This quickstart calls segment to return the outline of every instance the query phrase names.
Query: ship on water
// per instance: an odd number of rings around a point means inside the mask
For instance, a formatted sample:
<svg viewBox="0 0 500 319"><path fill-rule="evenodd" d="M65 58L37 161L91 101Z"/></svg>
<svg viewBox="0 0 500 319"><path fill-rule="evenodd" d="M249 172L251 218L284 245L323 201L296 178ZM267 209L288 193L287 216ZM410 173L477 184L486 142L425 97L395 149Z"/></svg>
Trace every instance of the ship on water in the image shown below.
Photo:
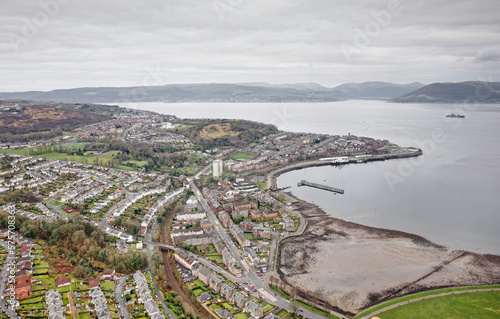
<svg viewBox="0 0 500 319"><path fill-rule="evenodd" d="M465 118L465 115L453 114L447 114L446 117L455 118Z"/></svg>

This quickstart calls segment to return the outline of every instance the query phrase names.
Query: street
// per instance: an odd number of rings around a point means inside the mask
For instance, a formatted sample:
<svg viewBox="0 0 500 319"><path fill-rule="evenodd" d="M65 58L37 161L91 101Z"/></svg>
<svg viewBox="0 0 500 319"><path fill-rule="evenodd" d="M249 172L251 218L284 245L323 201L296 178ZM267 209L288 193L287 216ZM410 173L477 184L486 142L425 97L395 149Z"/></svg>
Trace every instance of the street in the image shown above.
<svg viewBox="0 0 500 319"><path fill-rule="evenodd" d="M13 310L11 308L7 301L5 292L8 285L13 287L15 283L9 283L9 263L15 261L15 255L10 254L9 245L8 241L0 240L0 245L7 251L6 258L2 266L0 273L0 305L1 313L12 319L17 318L17 313Z"/></svg>

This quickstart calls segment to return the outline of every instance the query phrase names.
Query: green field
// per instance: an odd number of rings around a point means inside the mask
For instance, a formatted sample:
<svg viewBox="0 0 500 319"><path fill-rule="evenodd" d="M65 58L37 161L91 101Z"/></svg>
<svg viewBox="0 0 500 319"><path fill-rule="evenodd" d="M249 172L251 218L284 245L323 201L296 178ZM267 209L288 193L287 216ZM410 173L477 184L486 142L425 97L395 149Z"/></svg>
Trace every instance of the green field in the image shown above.
<svg viewBox="0 0 500 319"><path fill-rule="evenodd" d="M109 291L113 292L114 290L115 282L113 281L104 281L102 282L101 283L101 289L104 291Z"/></svg>
<svg viewBox="0 0 500 319"><path fill-rule="evenodd" d="M237 319L247 319L248 317L248 315L247 314L243 312L240 312L236 314L233 316Z"/></svg>
<svg viewBox="0 0 500 319"><path fill-rule="evenodd" d="M72 155L68 155L64 153L52 152L36 155L37 156L48 159L66 160L69 161L82 163L87 164L96 164L96 158L99 162L99 165L108 166L110 162L116 156L115 154L119 152L117 151L101 156L96 157L91 155L86 156ZM0 150L0 152L5 153L22 155L29 156L29 148L24 149L8 150ZM130 163L130 165L135 164L139 167L147 165L147 161L142 161L130 160L123 163L125 164ZM123 165L119 165L118 168L126 170L134 170L131 166ZM77 143L76 146L85 143Z"/></svg>
<svg viewBox="0 0 500 319"><path fill-rule="evenodd" d="M492 285L488 286L476 286L458 287L441 289L428 291L414 294L395 299L378 305L363 312L355 316L355 318L360 318L365 316L370 313L387 307L391 305L413 299L436 294L450 292L467 290L474 289L483 289L500 288L500 285Z"/></svg>
<svg viewBox="0 0 500 319"><path fill-rule="evenodd" d="M231 156L232 159L238 161L243 161L248 159L254 156L251 154L246 153L242 152L237 152Z"/></svg>
<svg viewBox="0 0 500 319"><path fill-rule="evenodd" d="M118 151L113 151L111 152L110 152L104 155L98 156L101 160L103 158L110 159L114 159L114 157L120 152Z"/></svg>
<svg viewBox="0 0 500 319"><path fill-rule="evenodd" d="M82 149L84 148L86 144L90 144L87 142L79 142L81 143L76 143L70 144L66 146L62 146L65 148L74 149L78 149L78 148Z"/></svg>
<svg viewBox="0 0 500 319"><path fill-rule="evenodd" d="M230 304L226 302L221 305L226 309L231 312L232 310L233 312L234 306L230 305Z"/></svg>
<svg viewBox="0 0 500 319"><path fill-rule="evenodd" d="M266 313L270 311L275 308L275 306L270 304L268 304L263 308L263 312Z"/></svg>
<svg viewBox="0 0 500 319"><path fill-rule="evenodd" d="M257 185L259 189L260 190L264 189L267 185L267 182L258 182Z"/></svg>
<svg viewBox="0 0 500 319"><path fill-rule="evenodd" d="M108 165L109 159L103 156L103 157L86 156L74 155L69 155L65 153L50 152L42 154L36 155L33 156L49 159L65 160L70 161L83 163L90 164L96 164L96 159L98 159L100 164L104 165ZM3 150L0 152L6 153L24 155L29 156L29 149L25 149L13 150Z"/></svg>
<svg viewBox="0 0 500 319"><path fill-rule="evenodd" d="M210 255L206 255L205 257L210 260L213 261L222 260L222 256L218 254L214 254Z"/></svg>
<svg viewBox="0 0 500 319"><path fill-rule="evenodd" d="M5 153L11 154L26 155L26 156L30 154L27 153L29 153L28 148L24 149L8 149L0 150L0 152Z"/></svg>
<svg viewBox="0 0 500 319"><path fill-rule="evenodd" d="M483 292L477 292L453 294L410 303L382 313L377 316L383 319L409 318L413 319L436 318L452 318L456 319L465 318L482 318L487 319L500 318L500 291L485 291Z"/></svg>
<svg viewBox="0 0 500 319"><path fill-rule="evenodd" d="M124 165L130 164L134 164L135 163L138 167L141 166L147 165L149 163L146 161L142 161L132 160L128 160L128 161L121 163Z"/></svg>
<svg viewBox="0 0 500 319"><path fill-rule="evenodd" d="M258 240L254 237L253 233L244 232L246 233L243 234L250 240L255 240L253 241Z"/></svg>

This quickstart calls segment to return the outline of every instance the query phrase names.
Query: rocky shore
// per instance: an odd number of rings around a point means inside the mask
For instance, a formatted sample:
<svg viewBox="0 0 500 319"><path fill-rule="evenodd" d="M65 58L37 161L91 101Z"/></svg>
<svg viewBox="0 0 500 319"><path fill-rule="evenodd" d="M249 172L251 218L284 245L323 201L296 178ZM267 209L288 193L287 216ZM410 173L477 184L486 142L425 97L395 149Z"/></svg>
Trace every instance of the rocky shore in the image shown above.
<svg viewBox="0 0 500 319"><path fill-rule="evenodd" d="M347 313L354 314L370 306L391 298L420 291L453 286L483 285L500 283L500 256L482 255L464 251L451 250L445 247L437 245L417 235L391 230L369 227L331 217L315 205L297 199L296 209L308 220L308 227L303 236L284 241L281 247L278 273L284 286L289 291L295 291L300 296L326 307L339 309Z"/></svg>

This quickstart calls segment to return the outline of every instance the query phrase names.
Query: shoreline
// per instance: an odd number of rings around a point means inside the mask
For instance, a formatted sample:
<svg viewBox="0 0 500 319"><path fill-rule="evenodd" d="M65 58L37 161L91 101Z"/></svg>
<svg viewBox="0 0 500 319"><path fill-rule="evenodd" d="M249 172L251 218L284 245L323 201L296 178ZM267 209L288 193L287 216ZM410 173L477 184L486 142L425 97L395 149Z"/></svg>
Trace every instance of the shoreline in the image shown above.
<svg viewBox="0 0 500 319"><path fill-rule="evenodd" d="M267 181L266 190L276 190L276 180L278 176L291 171L312 167L329 166L336 166L352 164L360 164L377 161L384 161L394 159L401 159L421 156L423 153L421 149L416 149L413 152L397 154L392 154L374 155L363 157L357 157L353 156L347 157L347 160L343 162L336 162L332 160L323 159L306 161L283 166L266 172L266 179Z"/></svg>
<svg viewBox="0 0 500 319"><path fill-rule="evenodd" d="M314 204L299 200L297 204L297 211L308 221L308 227L302 236L286 239L279 245L277 273L283 289L296 298L303 299L323 309L327 309L353 315L382 302L409 294L441 288L497 284L500 283L500 256L490 255L483 255L461 250L452 250L431 242L420 236L395 230L391 230L366 226L331 217Z"/></svg>
<svg viewBox="0 0 500 319"><path fill-rule="evenodd" d="M479 254L464 250L455 250L435 243L419 235L396 230L372 227L332 217L316 205L300 199L289 192L283 192L288 196L296 200L295 209L307 222L308 226L303 235L286 239L280 243L277 259L277 272L283 288L294 296L313 304L321 309L339 311L349 315L353 315L384 301L413 293L446 287L472 286L488 284L498 284L500 280L500 256L488 254ZM275 191L276 177L287 172L308 167L332 165L328 162L310 161L290 165L267 172L268 187ZM383 159L412 157L422 155L421 149L417 151Z"/></svg>

